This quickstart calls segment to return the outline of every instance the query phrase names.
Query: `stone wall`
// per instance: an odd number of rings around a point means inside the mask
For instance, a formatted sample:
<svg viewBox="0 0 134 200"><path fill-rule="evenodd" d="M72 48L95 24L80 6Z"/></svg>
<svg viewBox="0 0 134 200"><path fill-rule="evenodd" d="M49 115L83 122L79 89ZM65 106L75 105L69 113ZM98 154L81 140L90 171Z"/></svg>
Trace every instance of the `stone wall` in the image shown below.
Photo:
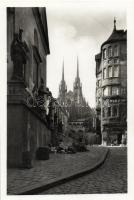
<svg viewBox="0 0 134 200"><path fill-rule="evenodd" d="M46 90L46 58L49 53L49 46L47 26L46 12L45 8L16 7L14 8L7 8L7 73L8 86L7 93L7 163L9 167L16 167L23 166L23 152L29 152L29 155L34 162L35 158L35 153L37 148L41 146L45 146L49 144L51 139L51 133L48 127L48 125L45 119L45 111L43 116L40 108L31 108L26 104L26 100L28 95L33 98L33 89L37 90L41 87L44 93Z"/></svg>
<svg viewBox="0 0 134 200"><path fill-rule="evenodd" d="M49 144L51 139L51 133L49 129L47 127L44 121L38 116L29 108L24 104L19 104L8 103L7 114L7 161L8 167L18 167L22 166L22 154L27 151L31 153L33 162L36 158L35 157L35 153L38 147L43 146L45 146Z"/></svg>

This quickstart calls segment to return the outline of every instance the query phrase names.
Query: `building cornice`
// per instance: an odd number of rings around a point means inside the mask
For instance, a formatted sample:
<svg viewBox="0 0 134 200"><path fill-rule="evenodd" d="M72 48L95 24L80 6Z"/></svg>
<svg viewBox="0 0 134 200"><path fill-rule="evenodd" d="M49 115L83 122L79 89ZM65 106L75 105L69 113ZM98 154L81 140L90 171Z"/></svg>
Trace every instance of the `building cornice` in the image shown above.
<svg viewBox="0 0 134 200"><path fill-rule="evenodd" d="M36 8L32 8L33 14L35 18L36 23L39 30L40 35L44 49L46 53L46 54L50 54L49 43L48 36L47 21L45 22L46 24L46 30L44 30L44 29L41 17L39 10L39 8L35 7Z"/></svg>

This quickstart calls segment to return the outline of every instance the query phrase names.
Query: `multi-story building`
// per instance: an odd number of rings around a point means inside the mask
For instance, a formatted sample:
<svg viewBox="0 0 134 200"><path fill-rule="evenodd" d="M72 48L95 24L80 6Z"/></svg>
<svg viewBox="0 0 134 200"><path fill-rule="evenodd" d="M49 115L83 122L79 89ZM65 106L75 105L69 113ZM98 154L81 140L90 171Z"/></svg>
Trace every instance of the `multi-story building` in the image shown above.
<svg viewBox="0 0 134 200"><path fill-rule="evenodd" d="M46 80L47 72L47 56L50 52L49 47L48 32L46 10L45 8L23 8L7 8L7 61L8 59L7 68L7 77L8 81L7 98L7 163L9 167L31 167L33 159L36 159L36 152L39 147L48 146L49 144L56 145L58 142L59 136L66 130L68 115L66 111L58 105L57 101L53 97L47 86Z"/></svg>
<svg viewBox="0 0 134 200"><path fill-rule="evenodd" d="M116 144L120 144L122 139L122 135L125 134L127 127L127 32L123 30L116 30L116 20L114 20L114 27L112 33L108 39L101 45L101 52L95 56L96 64L96 123L97 131L102 133L102 144L107 144L107 145L112 143Z"/></svg>
<svg viewBox="0 0 134 200"><path fill-rule="evenodd" d="M51 109L47 110L47 104L51 102L49 102L49 97L51 96L51 92L47 90L46 84L47 56L50 52L49 47L47 24L46 9L42 7L43 8L32 8L28 7L24 8L8 8L7 11L7 75L8 82L7 95L7 162L8 166L17 167L23 166L24 167L29 167L31 166L30 162L36 158L36 151L39 147L44 146L49 144L51 140L51 130L48 123L47 116L50 110Z"/></svg>

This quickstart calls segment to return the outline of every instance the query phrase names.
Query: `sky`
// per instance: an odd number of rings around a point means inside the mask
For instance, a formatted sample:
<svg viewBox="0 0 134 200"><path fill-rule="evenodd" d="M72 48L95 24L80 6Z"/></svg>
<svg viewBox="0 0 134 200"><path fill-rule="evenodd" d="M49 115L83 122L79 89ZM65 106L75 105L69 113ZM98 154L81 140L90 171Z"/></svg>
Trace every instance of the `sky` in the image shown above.
<svg viewBox="0 0 134 200"><path fill-rule="evenodd" d="M106 41L112 32L113 28L113 22L115 17L117 21L116 23L117 29L122 29L126 30L126 10L122 6L118 7L111 6L99 7L94 6L90 4L75 4L75 6L69 5L60 5L48 6L47 10L48 32L49 36L50 54L47 58L47 85L52 92L53 95L56 99L58 96L59 86L62 76L62 67L64 62L64 75L67 86L68 91L73 89L73 84L76 76L77 64L77 56L79 61L79 72L82 85L83 94L87 101L91 107L95 107L95 89L96 85L95 68L95 55L99 53L101 44Z"/></svg>

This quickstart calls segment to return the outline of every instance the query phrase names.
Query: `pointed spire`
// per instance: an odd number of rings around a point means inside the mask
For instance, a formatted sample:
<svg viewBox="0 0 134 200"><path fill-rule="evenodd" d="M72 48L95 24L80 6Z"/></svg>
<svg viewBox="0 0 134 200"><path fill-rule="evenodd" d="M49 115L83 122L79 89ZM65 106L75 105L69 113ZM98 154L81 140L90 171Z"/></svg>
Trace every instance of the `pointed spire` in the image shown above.
<svg viewBox="0 0 134 200"><path fill-rule="evenodd" d="M79 78L79 66L78 55L77 58L77 78Z"/></svg>
<svg viewBox="0 0 134 200"><path fill-rule="evenodd" d="M114 16L114 30L116 30L116 18Z"/></svg>
<svg viewBox="0 0 134 200"><path fill-rule="evenodd" d="M64 62L63 60L62 72L62 81L64 81Z"/></svg>

